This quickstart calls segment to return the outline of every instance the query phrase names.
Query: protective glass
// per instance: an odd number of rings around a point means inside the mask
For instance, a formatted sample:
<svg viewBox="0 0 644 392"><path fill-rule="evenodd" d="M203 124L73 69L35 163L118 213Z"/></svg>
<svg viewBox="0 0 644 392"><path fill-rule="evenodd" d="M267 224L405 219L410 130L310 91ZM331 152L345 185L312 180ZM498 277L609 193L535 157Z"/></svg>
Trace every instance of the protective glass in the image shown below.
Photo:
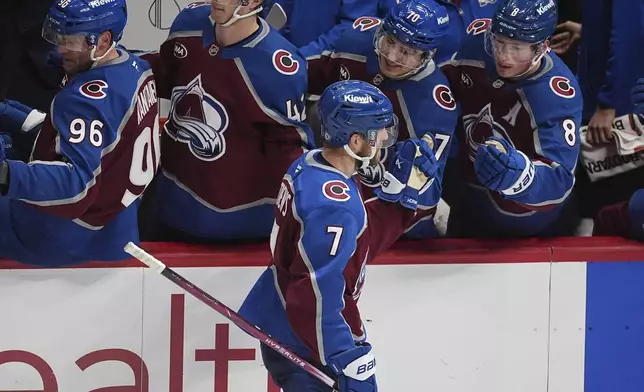
<svg viewBox="0 0 644 392"><path fill-rule="evenodd" d="M374 46L377 53L395 64L412 69L420 69L425 62L432 57L435 51L429 53L409 46L403 43L394 37L385 32L381 27L374 37Z"/></svg>
<svg viewBox="0 0 644 392"><path fill-rule="evenodd" d="M370 147L375 151L375 150L387 148L393 146L397 141L399 122L397 116L393 114L392 124L388 127L376 130L371 130L367 131L366 136L367 141Z"/></svg>
<svg viewBox="0 0 644 392"><path fill-rule="evenodd" d="M485 49L488 55L495 57L497 59L507 59L515 63L522 63L531 62L538 54L543 44L531 44L513 40L497 36L488 29L485 34Z"/></svg>
<svg viewBox="0 0 644 392"><path fill-rule="evenodd" d="M54 21L48 18L47 18L43 26L42 33L42 38L52 44L70 51L74 51L79 52L88 50L87 39L87 35L83 33L72 34L68 35L60 32L59 25Z"/></svg>

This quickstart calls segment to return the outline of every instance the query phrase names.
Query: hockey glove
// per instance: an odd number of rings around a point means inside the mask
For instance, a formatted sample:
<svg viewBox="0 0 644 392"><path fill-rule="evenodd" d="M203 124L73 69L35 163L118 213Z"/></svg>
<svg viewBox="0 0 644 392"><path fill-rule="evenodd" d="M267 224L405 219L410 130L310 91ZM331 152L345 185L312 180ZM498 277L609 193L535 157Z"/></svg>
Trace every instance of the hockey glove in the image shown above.
<svg viewBox="0 0 644 392"><path fill-rule="evenodd" d="M514 148L507 140L496 137L491 137L484 144L479 145L474 164L475 171L478 179L482 185L491 190L496 191L509 198L518 195L528 189L535 177L535 169L533 164L524 153Z"/></svg>
<svg viewBox="0 0 644 392"><path fill-rule="evenodd" d="M432 149L434 143L432 137L427 133L422 140L410 139L396 143L396 150L389 162L388 169L384 176L381 188L376 190L376 194L379 198L394 203L399 202L403 207L416 211L419 195L428 189L438 172L439 166Z"/></svg>
<svg viewBox="0 0 644 392"><path fill-rule="evenodd" d="M11 133L21 132L30 132L42 124L46 116L46 114L31 108L19 102L10 100L7 100L0 102L0 130Z"/></svg>
<svg viewBox="0 0 644 392"><path fill-rule="evenodd" d="M632 100L634 107L634 112L640 116L644 116L644 78L640 78L635 85L632 90Z"/></svg>
<svg viewBox="0 0 644 392"><path fill-rule="evenodd" d="M370 353L372 348L369 344L363 344L352 349L345 351L330 358L328 364L338 377L336 389L340 392L378 392L375 375L376 367L376 361L374 355Z"/></svg>

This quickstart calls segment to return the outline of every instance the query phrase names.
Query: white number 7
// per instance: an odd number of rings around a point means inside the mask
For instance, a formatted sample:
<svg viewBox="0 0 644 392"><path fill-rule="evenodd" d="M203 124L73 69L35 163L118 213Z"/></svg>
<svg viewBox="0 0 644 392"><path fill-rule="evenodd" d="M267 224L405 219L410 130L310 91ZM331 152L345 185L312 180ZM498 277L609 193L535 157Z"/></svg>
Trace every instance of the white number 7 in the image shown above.
<svg viewBox="0 0 644 392"><path fill-rule="evenodd" d="M440 134L438 134L438 133L434 135L435 140L437 140L439 144L438 145L435 155L436 160L440 160L440 159L446 148L451 137L450 135Z"/></svg>
<svg viewBox="0 0 644 392"><path fill-rule="evenodd" d="M341 226L327 226L327 234L329 234L333 233L334 237L332 245L329 253L331 257L332 256L336 256L343 231L343 227Z"/></svg>

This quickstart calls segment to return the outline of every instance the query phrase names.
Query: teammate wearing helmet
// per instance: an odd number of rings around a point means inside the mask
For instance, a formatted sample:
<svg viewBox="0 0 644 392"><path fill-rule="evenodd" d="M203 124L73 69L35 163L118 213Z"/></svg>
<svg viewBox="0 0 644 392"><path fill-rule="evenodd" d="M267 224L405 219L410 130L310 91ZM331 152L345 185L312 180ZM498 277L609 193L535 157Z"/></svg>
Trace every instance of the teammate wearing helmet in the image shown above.
<svg viewBox="0 0 644 392"><path fill-rule="evenodd" d="M460 194L460 203L452 207L449 231L454 236L511 236L560 235L573 228L557 223L574 185L574 171L579 153L579 131L582 101L574 76L557 56L549 52L549 41L557 22L557 8L554 0L504 0L495 14L485 34L469 34L454 62L444 67L462 109L463 134L458 137L461 143L460 154L460 166L466 187Z"/></svg>
<svg viewBox="0 0 644 392"><path fill-rule="evenodd" d="M162 103L169 102L170 113L163 133L161 171L157 185L158 233L155 240L177 240L191 242L267 239L272 227L272 208L282 175L291 163L307 149L313 147L313 136L305 121L304 100L307 84L306 63L297 53L297 49L258 16L262 8L262 0L213 0L189 5L174 19L169 35L157 55L143 56L152 64Z"/></svg>
<svg viewBox="0 0 644 392"><path fill-rule="evenodd" d="M425 140L410 139L398 143L393 161L385 175L386 180L376 193L378 197L363 201L354 175L357 169L372 161L379 149L392 146L396 140L398 123L391 102L379 89L363 81L340 81L327 88L320 98L319 106L324 147L307 153L293 163L283 178L275 210L275 222L271 238L272 262L254 286L241 307L240 314L331 376L338 379L339 392L377 392L375 374L376 366L357 305L364 284L366 265L395 241L414 218L419 193L438 171L438 165L430 146L433 142L428 135ZM332 390L263 344L261 349L265 367L284 392Z"/></svg>
<svg viewBox="0 0 644 392"><path fill-rule="evenodd" d="M441 40L441 44L438 49L434 57L434 62L440 66L452 58L464 42L464 38L469 34L483 34L490 23L492 16L501 2L497 0L434 0L439 4L445 7L448 13L450 21L447 32ZM378 0L378 15L384 17L392 6L402 1L400 0Z"/></svg>
<svg viewBox="0 0 644 392"><path fill-rule="evenodd" d="M428 133L436 140L435 153L440 165L439 173L428 191L419 202L419 223L415 223L407 234L414 238L425 238L435 236L434 223L431 218L440 199L442 190L441 182L444 168L458 116L458 107L452 95L446 78L433 61L433 57L448 29L449 17L445 8L430 0L409 0L394 6L383 20L372 17L360 17L336 43L333 51L325 51L307 58L309 65L309 92L312 100L323 91L325 87L339 80L355 79L369 82L379 87L392 102L396 114L400 119L400 139L419 138ZM384 166L380 164L379 168L360 171L365 187L378 187L381 181ZM382 161L386 164L387 152L382 154Z"/></svg>
<svg viewBox="0 0 644 392"><path fill-rule="evenodd" d="M122 260L130 257L123 251L123 245L129 241L138 241L137 200L154 176L159 158L159 134L156 90L153 75L147 64L116 46L127 20L126 0L101 1L79 0L58 0L51 7L42 30L43 38L56 45L69 78L67 84L56 96L36 141L30 162L7 160L4 154L5 148L0 138L0 257L14 259L25 263L46 266L60 266L95 260Z"/></svg>

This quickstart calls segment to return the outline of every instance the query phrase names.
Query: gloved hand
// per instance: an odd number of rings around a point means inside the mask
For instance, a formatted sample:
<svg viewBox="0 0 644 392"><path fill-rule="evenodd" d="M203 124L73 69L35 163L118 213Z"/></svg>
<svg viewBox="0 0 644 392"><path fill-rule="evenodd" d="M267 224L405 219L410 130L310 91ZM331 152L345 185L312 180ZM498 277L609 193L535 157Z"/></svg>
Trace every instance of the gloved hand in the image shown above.
<svg viewBox="0 0 644 392"><path fill-rule="evenodd" d="M517 195L527 190L534 180L535 174L535 169L533 164L524 153L514 148L507 140L496 137L491 137L484 144L479 145L474 164L475 171L478 179L482 185L489 189L510 197Z"/></svg>
<svg viewBox="0 0 644 392"><path fill-rule="evenodd" d="M632 100L634 107L634 112L640 116L644 116L644 78L640 78L635 85L632 90Z"/></svg>
<svg viewBox="0 0 644 392"><path fill-rule="evenodd" d="M430 135L426 134L421 140L411 139L396 143L396 151L389 161L388 169L384 176L381 188L375 190L377 197L390 202L399 202L403 207L416 211L419 195L428 189L438 172L439 166L433 151L434 141Z"/></svg>
<svg viewBox="0 0 644 392"><path fill-rule="evenodd" d="M374 355L370 353L372 349L371 345L365 343L354 348L343 352L334 356L329 359L328 364L338 377L338 382L336 388L339 392L378 392L375 375L376 367L376 361Z"/></svg>
<svg viewBox="0 0 644 392"><path fill-rule="evenodd" d="M0 103L0 130L11 133L21 132L28 132L34 129L44 121L46 114L31 108L19 102L11 100L5 100Z"/></svg>

